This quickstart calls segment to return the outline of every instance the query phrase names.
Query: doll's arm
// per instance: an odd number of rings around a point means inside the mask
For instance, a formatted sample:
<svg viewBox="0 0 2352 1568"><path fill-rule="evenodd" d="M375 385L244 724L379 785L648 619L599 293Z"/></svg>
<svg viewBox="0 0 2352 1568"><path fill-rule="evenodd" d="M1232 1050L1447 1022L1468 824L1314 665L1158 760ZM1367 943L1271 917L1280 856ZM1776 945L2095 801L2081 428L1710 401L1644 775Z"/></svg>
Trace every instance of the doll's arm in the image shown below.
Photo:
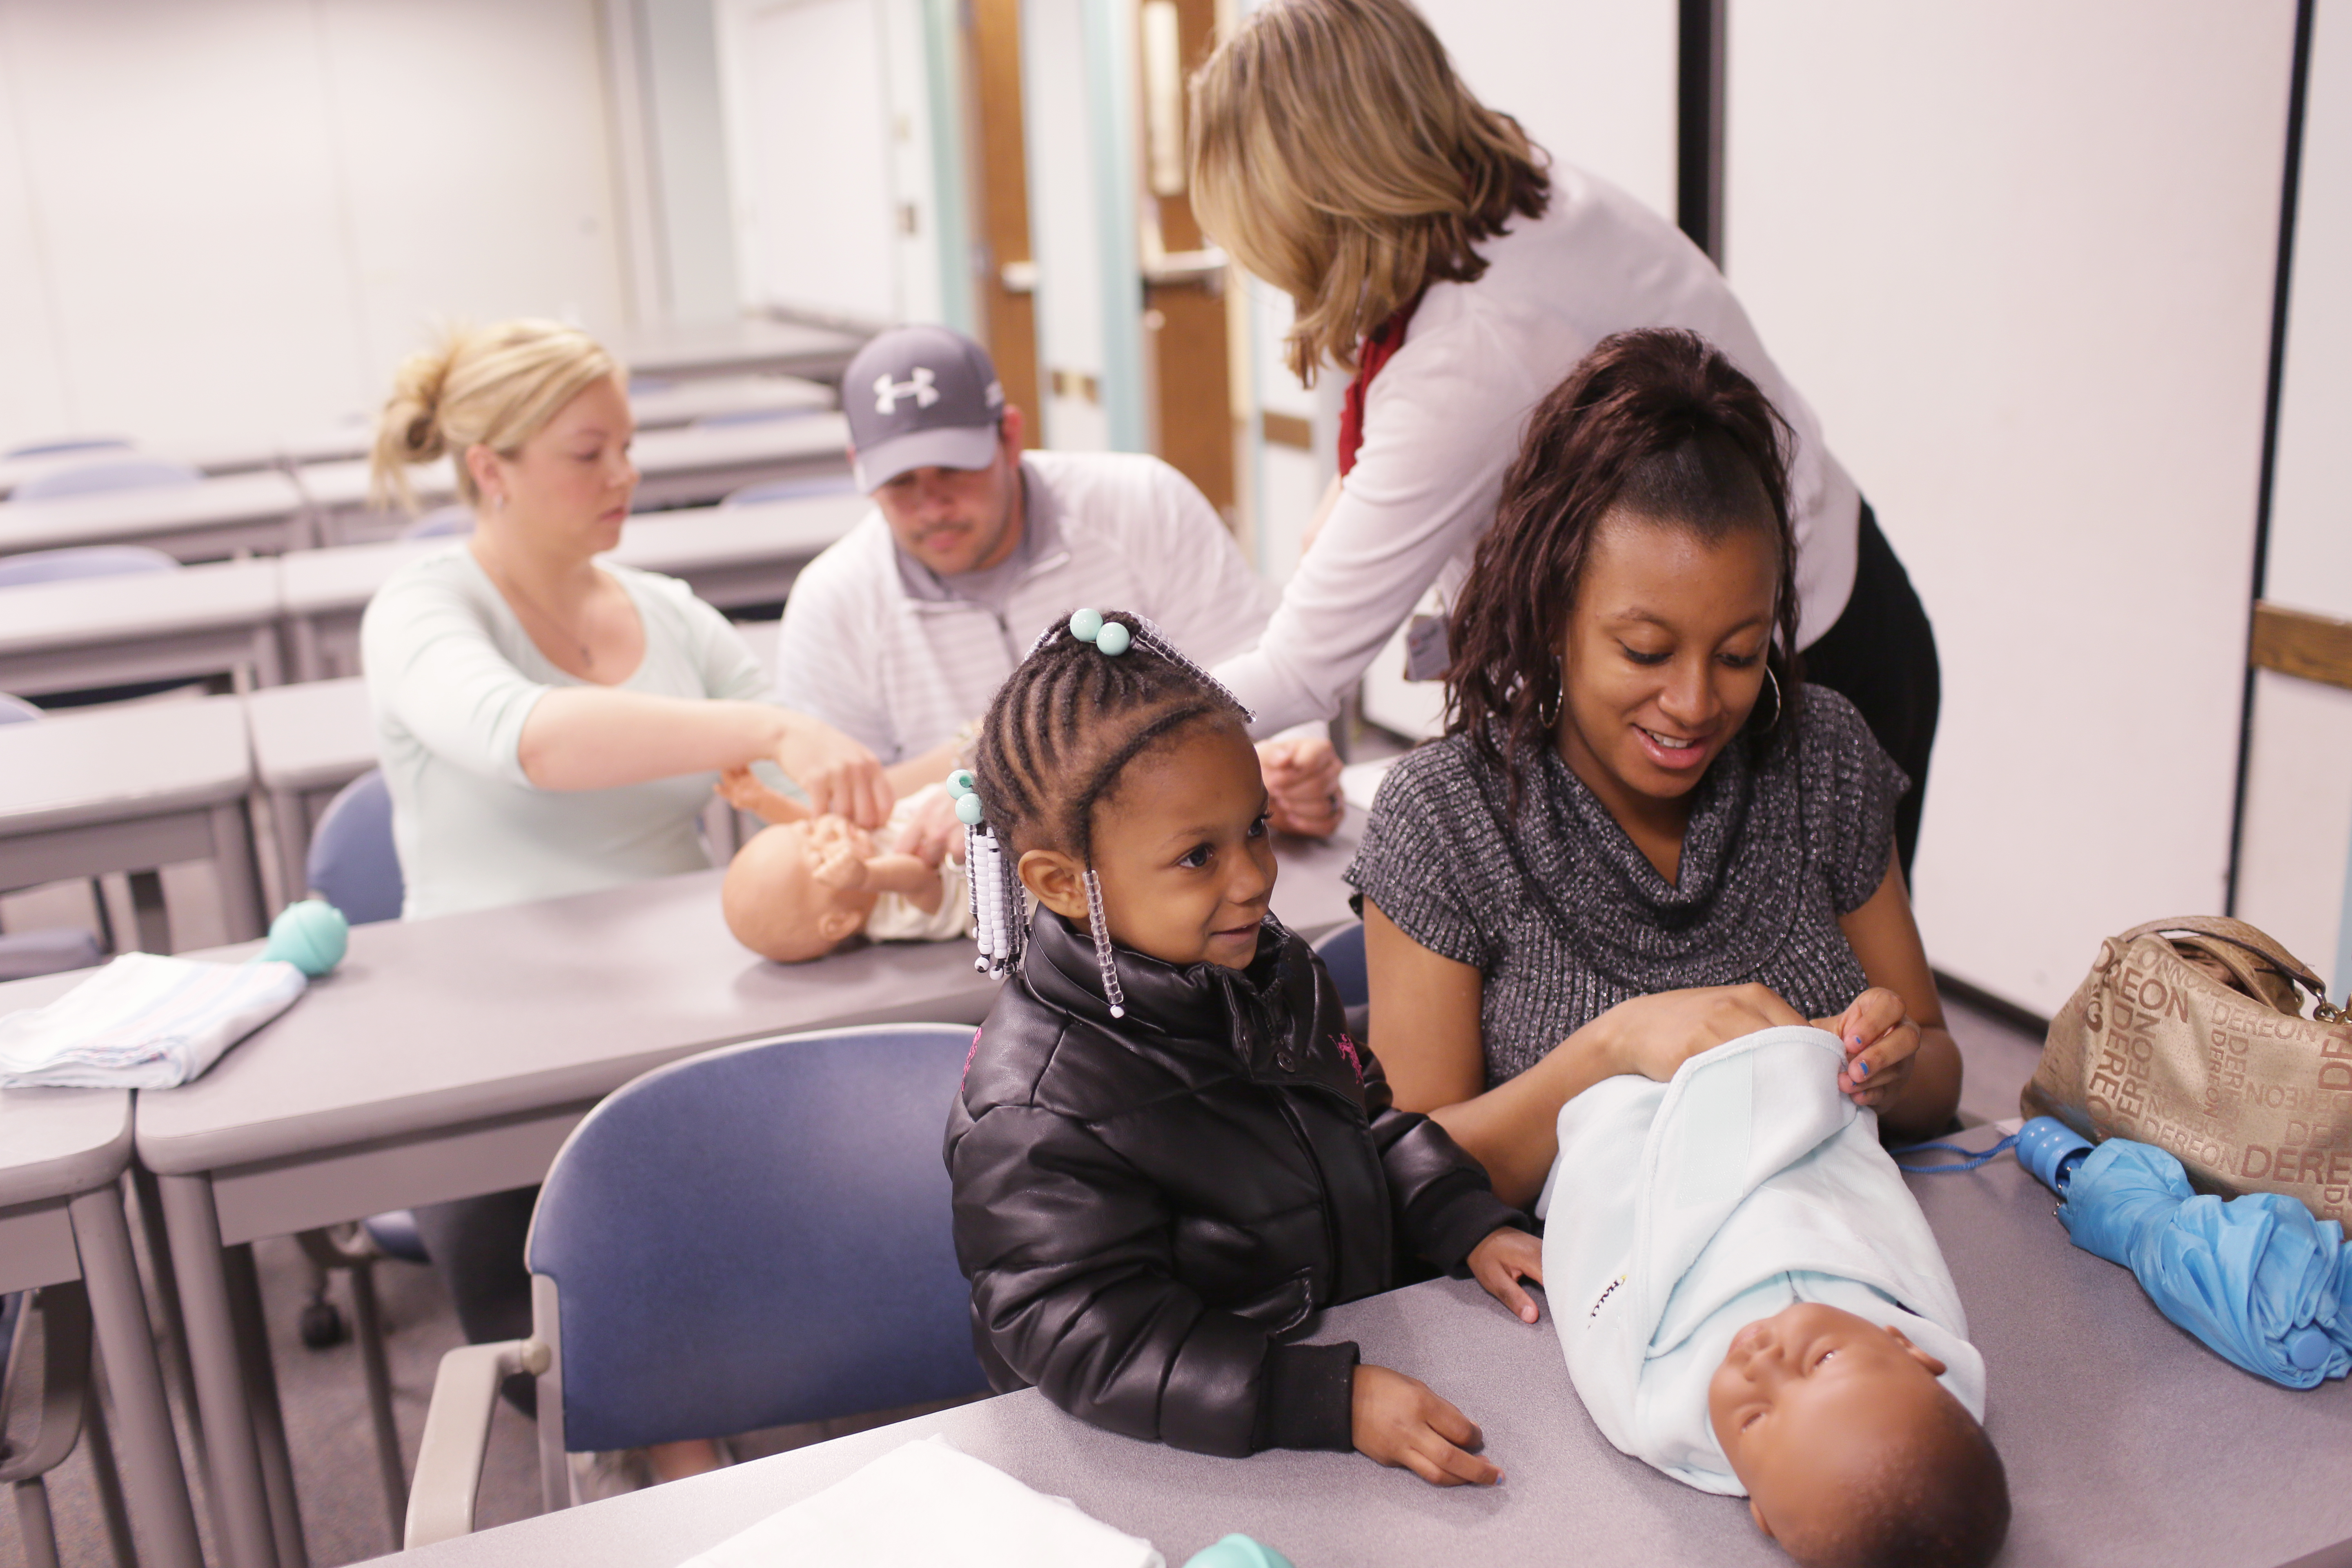
<svg viewBox="0 0 2352 1568"><path fill-rule="evenodd" d="M877 893L897 893L927 915L939 912L944 890L939 868L909 854L887 853L866 858L864 887Z"/></svg>
<svg viewBox="0 0 2352 1568"><path fill-rule="evenodd" d="M812 815L808 808L760 782L747 765L724 770L713 788L736 809L755 815L772 825L804 820Z"/></svg>

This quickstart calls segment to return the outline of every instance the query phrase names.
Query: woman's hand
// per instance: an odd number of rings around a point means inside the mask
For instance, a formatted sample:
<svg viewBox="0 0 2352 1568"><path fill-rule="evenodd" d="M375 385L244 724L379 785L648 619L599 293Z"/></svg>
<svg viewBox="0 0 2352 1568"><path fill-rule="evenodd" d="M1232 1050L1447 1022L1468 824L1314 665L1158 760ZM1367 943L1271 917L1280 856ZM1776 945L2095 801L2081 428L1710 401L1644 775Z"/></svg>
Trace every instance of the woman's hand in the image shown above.
<svg viewBox="0 0 2352 1568"><path fill-rule="evenodd" d="M1860 994L1840 1017L1816 1021L1819 1026L1837 1033L1845 1048L1847 1061L1838 1079L1838 1088L1864 1109L1880 1110L1897 1096L1908 1082L1923 1039L1921 1027L1909 1015L1902 995L1886 987L1873 987Z"/></svg>
<svg viewBox="0 0 2352 1568"><path fill-rule="evenodd" d="M879 762L868 749L825 723L804 715L790 715L773 755L778 766L802 788L814 815L837 815L864 828L879 828L887 824L896 796Z"/></svg>
<svg viewBox="0 0 2352 1568"><path fill-rule="evenodd" d="M1629 999L1606 1012L1595 1022L1601 1026L1612 1072L1668 1081L1685 1059L1722 1044L1768 1027L1808 1022L1777 994L1760 984L1685 989Z"/></svg>
<svg viewBox="0 0 2352 1568"><path fill-rule="evenodd" d="M1340 760L1328 739L1303 737L1264 742L1256 747L1270 801L1271 825L1279 831L1305 837L1324 837L1337 829L1344 814L1344 802L1339 789Z"/></svg>
<svg viewBox="0 0 2352 1568"><path fill-rule="evenodd" d="M1542 1284L1542 1244L1535 1236L1516 1226L1503 1226L1489 1234L1468 1254L1467 1264L1474 1277L1494 1297L1527 1323L1535 1324L1540 1317L1536 1303L1518 1282L1523 1278Z"/></svg>
<svg viewBox="0 0 2352 1568"><path fill-rule="evenodd" d="M1358 1450L1384 1466L1408 1468L1433 1486L1493 1485L1503 1479L1501 1468L1470 1451L1484 1441L1477 1426L1418 1380L1381 1366L1360 1365L1354 1369L1352 1389L1352 1439Z"/></svg>

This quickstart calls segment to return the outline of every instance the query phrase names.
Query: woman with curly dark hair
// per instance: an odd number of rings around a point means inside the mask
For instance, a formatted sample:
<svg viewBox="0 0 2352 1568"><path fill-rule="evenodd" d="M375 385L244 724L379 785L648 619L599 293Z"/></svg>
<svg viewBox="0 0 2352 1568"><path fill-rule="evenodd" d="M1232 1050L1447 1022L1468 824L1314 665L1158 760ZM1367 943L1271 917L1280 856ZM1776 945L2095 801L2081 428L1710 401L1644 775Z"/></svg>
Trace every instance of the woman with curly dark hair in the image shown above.
<svg viewBox="0 0 2352 1568"><path fill-rule="evenodd" d="M1961 1075L1896 863L1895 810L1907 784L1846 698L1801 680L1785 423L1757 384L1696 333L1652 328L1606 337L1537 408L1449 625L1448 735L1401 760L1384 782L1350 879L1363 892L1375 1043L1403 1107L1430 1112L1487 1168L1507 1201L1531 1200L1552 1161L1557 1113L1580 1089L1618 1072L1666 1079L1687 1056L1766 1026L1814 1019L1841 1035L1849 1055L1840 1088L1877 1112L1888 1137L1932 1134L1952 1116Z"/></svg>

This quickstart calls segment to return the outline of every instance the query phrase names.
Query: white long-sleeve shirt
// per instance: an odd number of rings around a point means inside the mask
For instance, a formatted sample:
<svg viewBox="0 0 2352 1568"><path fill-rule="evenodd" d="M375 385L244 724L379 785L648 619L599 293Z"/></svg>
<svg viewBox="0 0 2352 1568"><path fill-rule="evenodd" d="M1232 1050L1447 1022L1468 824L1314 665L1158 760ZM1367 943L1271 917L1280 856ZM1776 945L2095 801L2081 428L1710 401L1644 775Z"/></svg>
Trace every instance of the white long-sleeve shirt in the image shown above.
<svg viewBox="0 0 2352 1568"><path fill-rule="evenodd" d="M824 720L871 748L887 763L921 754L977 718L1044 628L1081 607L1137 612L1155 621L1179 648L1204 665L1246 648L1265 623L1272 598L1199 489L1166 463L1145 456L1034 451L1024 455L1030 519L1048 513L1045 546L1014 581L999 609L950 593L921 596L910 591L886 520L875 510L803 570L793 588L779 633L777 700Z"/></svg>
<svg viewBox="0 0 2352 1568"><path fill-rule="evenodd" d="M362 658L394 813L394 832L404 885L404 920L587 891L709 867L696 825L717 775L705 772L594 791L543 791L529 782L518 756L522 728L540 698L556 687L587 685L549 662L462 542L402 567L373 598L362 620ZM768 680L755 656L720 614L674 578L604 563L635 604L644 632L644 658L618 689L667 697L762 700Z"/></svg>
<svg viewBox="0 0 2352 1568"><path fill-rule="evenodd" d="M1706 336L1757 383L1795 431L1790 499L1797 536L1801 645L1819 638L1844 609L1857 563L1858 489L1824 447L1818 417L1776 367L1720 272L1685 236L1624 192L1589 173L1555 163L1549 206L1541 219L1514 218L1507 234L1478 246L1488 269L1475 283L1436 282L1428 289L1399 348L1366 393L1363 443L1336 506L1287 585L1257 647L1215 671L1255 713L1258 734L1334 713L1340 699L1433 584L1449 596L1466 574L1475 546L1496 515L1504 472L1520 447L1527 416L1605 335L1640 327L1681 327Z"/></svg>

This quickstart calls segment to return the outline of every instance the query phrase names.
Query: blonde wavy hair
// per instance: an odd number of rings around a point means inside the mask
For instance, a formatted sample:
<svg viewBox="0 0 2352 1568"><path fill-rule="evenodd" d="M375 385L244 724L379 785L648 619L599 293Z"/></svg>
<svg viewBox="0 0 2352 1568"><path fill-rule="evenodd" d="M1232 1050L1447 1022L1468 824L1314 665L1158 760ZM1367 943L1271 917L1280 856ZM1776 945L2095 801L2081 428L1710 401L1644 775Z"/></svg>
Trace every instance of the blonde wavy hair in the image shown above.
<svg viewBox="0 0 2352 1568"><path fill-rule="evenodd" d="M1475 244L1503 233L1512 216L1540 216L1549 199L1549 160L1511 116L1485 107L1459 80L1437 36L1406 0L1268 0L1192 77L1189 149L1193 206L1202 222L1244 268L1290 295L1296 310L1285 353L1292 371L1310 385L1324 361L1352 373L1360 342L1433 280L1475 280L1486 267Z"/></svg>
<svg viewBox="0 0 2352 1568"><path fill-rule="evenodd" d="M380 415L371 464L372 489L377 504L415 510L407 468L453 453L459 493L469 505L479 504L478 489L462 454L478 444L510 459L579 393L600 379L623 374L620 363L588 334L560 322L523 318L485 328L450 327L436 346L408 356L395 372L394 390Z"/></svg>

